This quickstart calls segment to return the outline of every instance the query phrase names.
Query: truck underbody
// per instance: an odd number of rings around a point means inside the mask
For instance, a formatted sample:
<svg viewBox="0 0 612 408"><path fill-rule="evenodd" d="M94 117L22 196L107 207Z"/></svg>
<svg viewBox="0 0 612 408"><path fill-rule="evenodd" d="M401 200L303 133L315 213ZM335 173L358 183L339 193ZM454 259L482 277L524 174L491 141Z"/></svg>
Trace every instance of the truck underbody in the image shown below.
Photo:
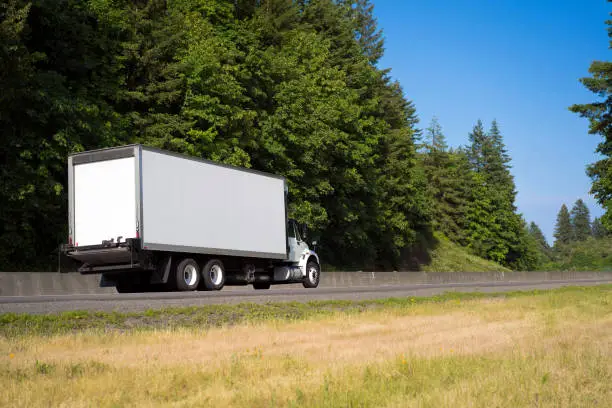
<svg viewBox="0 0 612 408"><path fill-rule="evenodd" d="M81 263L77 271L82 274L101 274L101 286L106 287L115 286L120 293L159 291L219 290L226 286L239 286L252 285L256 289L269 289L271 285L301 283L308 288L318 287L320 268L317 257L314 253L304 254L302 262L297 263L272 259L193 253L142 250L140 239L130 239L120 243L106 243L97 246L79 247L68 245L63 246L63 252L71 258Z"/></svg>

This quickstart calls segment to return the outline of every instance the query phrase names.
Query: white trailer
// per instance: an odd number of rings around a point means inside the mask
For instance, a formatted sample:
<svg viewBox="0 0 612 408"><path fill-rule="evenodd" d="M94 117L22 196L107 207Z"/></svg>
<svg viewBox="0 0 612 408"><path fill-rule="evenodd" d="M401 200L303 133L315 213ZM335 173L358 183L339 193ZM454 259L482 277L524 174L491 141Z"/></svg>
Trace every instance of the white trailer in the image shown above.
<svg viewBox="0 0 612 408"><path fill-rule="evenodd" d="M139 145L129 145L74 154L68 157L69 233L68 244L63 246L63 253L80 263L79 272L83 274L102 273L101 285L114 285L119 292L158 290L219 290L225 285L252 285L257 289L268 289L272 284L300 283L309 288L317 287L320 279L320 264L318 256L304 240L306 228L287 218L287 185L284 177L222 164Z"/></svg>

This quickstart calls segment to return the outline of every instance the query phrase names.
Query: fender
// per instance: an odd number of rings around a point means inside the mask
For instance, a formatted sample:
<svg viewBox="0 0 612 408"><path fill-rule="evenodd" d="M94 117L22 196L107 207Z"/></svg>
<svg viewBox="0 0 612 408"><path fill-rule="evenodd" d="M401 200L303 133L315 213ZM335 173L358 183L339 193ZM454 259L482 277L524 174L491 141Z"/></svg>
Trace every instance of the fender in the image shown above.
<svg viewBox="0 0 612 408"><path fill-rule="evenodd" d="M320 267L319 258L318 256L314 251L310 250L305 250L302 254L298 263L298 265L301 271L303 277L306 277L307 272L306 270L306 266L308 262L311 258L315 258L316 262Z"/></svg>

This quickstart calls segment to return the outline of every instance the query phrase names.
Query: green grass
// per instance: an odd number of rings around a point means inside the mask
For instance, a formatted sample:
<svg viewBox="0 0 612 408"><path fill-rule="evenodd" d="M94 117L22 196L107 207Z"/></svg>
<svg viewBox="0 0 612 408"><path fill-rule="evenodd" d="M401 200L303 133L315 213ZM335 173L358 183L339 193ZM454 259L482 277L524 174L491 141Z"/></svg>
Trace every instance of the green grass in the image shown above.
<svg viewBox="0 0 612 408"><path fill-rule="evenodd" d="M431 252L432 260L428 265L423 265L422 269L427 272L498 272L509 272L510 270L494 262L489 261L469 253L467 249L450 241L445 237L437 234L436 237L439 242L437 247Z"/></svg>
<svg viewBox="0 0 612 408"><path fill-rule="evenodd" d="M36 335L47 336L86 331L115 332L168 329L193 328L207 328L229 326L247 322L282 321L298 321L320 316L327 316L340 313L357 314L367 311L382 309L401 309L425 303L444 303L456 301L492 298L502 298L506 299L533 295L547 292L538 290L492 293L469 293L451 292L431 297L417 297L393 298L359 301L316 301L304 303L296 302L286 302L259 304L245 303L230 305L210 305L194 307L158 309L132 313L79 311L37 315L10 313L0 314L0 336L7 338ZM555 293L606 293L612 289L612 285L583 287L569 287L550 290Z"/></svg>

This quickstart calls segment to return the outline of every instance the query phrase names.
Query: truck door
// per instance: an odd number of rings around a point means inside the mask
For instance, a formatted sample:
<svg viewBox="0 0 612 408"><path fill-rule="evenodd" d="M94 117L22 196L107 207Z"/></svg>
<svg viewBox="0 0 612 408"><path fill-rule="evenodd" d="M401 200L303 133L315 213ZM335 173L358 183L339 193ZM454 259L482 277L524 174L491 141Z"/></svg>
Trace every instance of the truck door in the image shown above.
<svg viewBox="0 0 612 408"><path fill-rule="evenodd" d="M301 256L304 251L308 250L308 245L301 239L297 225L296 220L289 220L287 227L287 232L289 248L289 262L298 262Z"/></svg>

